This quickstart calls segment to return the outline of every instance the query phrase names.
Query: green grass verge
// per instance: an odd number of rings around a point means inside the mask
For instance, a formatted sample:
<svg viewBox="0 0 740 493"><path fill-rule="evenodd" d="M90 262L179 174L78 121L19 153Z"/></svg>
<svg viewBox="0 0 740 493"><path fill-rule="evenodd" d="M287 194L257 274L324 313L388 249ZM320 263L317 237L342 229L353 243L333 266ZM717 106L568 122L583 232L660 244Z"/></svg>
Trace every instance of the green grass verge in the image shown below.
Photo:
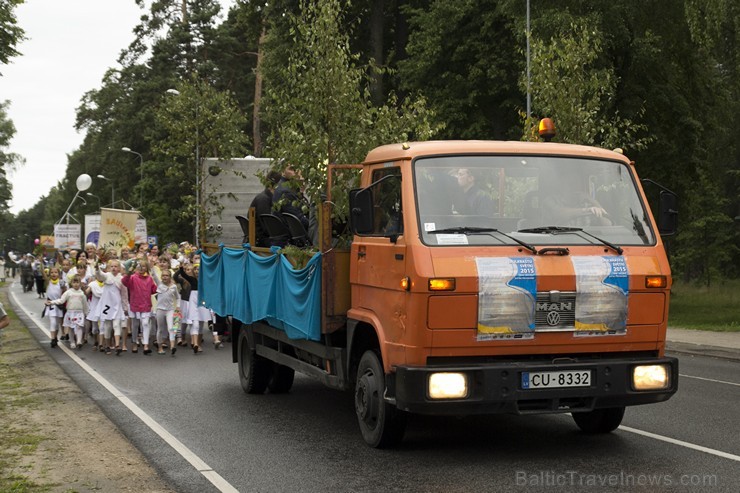
<svg viewBox="0 0 740 493"><path fill-rule="evenodd" d="M28 387L23 372L27 370L16 368L16 363L8 353L5 347L0 352L0 423L4 424L0 428L0 492L24 493L29 492L35 493L49 491L55 485L38 483L25 476L24 459L34 454L40 444L49 438L38 434L31 424L22 419L26 411L38 408L42 398L34 393L33 389ZM2 342L7 343L12 336L14 345L35 344L27 334L18 338L19 331L27 331L10 308L6 297L3 295L3 303L11 321L11 325L3 330ZM15 331L14 335L10 336L10 331Z"/></svg>
<svg viewBox="0 0 740 493"><path fill-rule="evenodd" d="M740 280L729 280L718 282L709 287L678 282L674 282L671 295L669 315L669 327L703 330L740 332Z"/></svg>

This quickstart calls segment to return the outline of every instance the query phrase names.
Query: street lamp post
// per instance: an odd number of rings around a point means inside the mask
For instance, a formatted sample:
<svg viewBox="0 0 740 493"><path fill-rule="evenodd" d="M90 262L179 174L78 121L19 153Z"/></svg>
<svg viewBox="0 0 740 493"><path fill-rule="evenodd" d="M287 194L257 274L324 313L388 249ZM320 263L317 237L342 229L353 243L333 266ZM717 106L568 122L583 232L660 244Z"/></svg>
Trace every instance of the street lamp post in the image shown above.
<svg viewBox="0 0 740 493"><path fill-rule="evenodd" d="M200 210L201 206L200 199L201 164L199 152L199 125L198 118L199 108L197 103L195 106L195 130L196 144L195 149L196 171L196 185L195 189L196 199L196 215L194 237L196 247L200 247ZM180 91L173 89L168 89L166 93L178 96L180 95Z"/></svg>
<svg viewBox="0 0 740 493"><path fill-rule="evenodd" d="M99 197L96 195L89 192L87 192L86 195L92 197L96 198L98 202L99 210L101 209L101 202L100 197Z"/></svg>
<svg viewBox="0 0 740 493"><path fill-rule="evenodd" d="M526 102L527 108L527 118L531 118L531 102L530 87L531 83L530 62L530 39L531 35L530 24L530 0L526 0L526 66L527 88L527 98Z"/></svg>
<svg viewBox="0 0 740 493"><path fill-rule="evenodd" d="M101 174L98 174L97 177L106 181L110 182L111 190L111 201L112 199L111 207L115 209L115 191L114 186L112 180L108 178Z"/></svg>
<svg viewBox="0 0 740 493"><path fill-rule="evenodd" d="M127 147L122 147L121 150L128 153L134 154L138 156L140 161L140 181L139 185L140 189L140 202L139 207L141 210L143 203L142 186L141 184L143 180L143 168L144 164L143 157L140 153L134 151Z"/></svg>

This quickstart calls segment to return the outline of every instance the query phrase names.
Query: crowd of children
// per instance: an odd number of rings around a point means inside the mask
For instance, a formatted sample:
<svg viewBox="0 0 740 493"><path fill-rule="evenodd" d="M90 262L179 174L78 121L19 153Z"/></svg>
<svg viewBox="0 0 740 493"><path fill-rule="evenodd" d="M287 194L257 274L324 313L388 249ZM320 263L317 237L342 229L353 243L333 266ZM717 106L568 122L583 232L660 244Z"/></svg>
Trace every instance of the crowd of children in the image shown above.
<svg viewBox="0 0 740 493"><path fill-rule="evenodd" d="M223 324L214 324L216 318L212 312L198 303L198 274L200 254L186 242L179 245L171 244L161 252L157 246L140 245L132 252L125 248L118 252L99 249L92 243L86 244L85 249L58 256L54 264L43 269L45 306L43 317L48 317L52 348L57 346L60 340L69 341L69 348L81 350L88 343L94 351L120 355L127 351L151 355L153 345L158 354L175 354L178 347L190 346L195 355L203 351L203 334L212 329L214 349L222 348Z"/></svg>

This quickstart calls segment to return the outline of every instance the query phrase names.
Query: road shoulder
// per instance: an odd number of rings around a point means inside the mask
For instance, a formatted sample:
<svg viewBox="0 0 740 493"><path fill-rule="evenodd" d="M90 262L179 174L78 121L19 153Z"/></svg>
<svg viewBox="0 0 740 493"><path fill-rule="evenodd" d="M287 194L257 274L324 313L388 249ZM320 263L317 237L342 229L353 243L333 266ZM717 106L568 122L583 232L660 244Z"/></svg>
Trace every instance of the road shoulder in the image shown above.
<svg viewBox="0 0 740 493"><path fill-rule="evenodd" d="M715 357L736 361L740 361L740 332L718 332L695 330L691 330L676 328L668 328L667 335L666 350L674 353L706 356Z"/></svg>
<svg viewBox="0 0 740 493"><path fill-rule="evenodd" d="M26 491L40 489L44 491L133 491L166 492L172 491L147 462L139 451L125 438L92 400L78 387L43 349L17 317L11 312L11 325L3 330L0 353L0 415L3 425L0 429L0 442L6 444L0 452L0 491ZM7 310L9 304L4 290L0 296Z"/></svg>

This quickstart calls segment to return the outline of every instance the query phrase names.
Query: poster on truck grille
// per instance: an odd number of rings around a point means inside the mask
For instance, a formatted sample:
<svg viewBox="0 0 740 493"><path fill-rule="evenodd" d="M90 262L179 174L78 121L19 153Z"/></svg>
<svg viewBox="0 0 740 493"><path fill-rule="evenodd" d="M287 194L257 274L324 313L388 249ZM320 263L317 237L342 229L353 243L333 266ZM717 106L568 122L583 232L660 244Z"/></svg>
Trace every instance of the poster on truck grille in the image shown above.
<svg viewBox="0 0 740 493"><path fill-rule="evenodd" d="M602 335L607 333L616 335L625 334L628 307L629 275L625 259L621 256L573 256L571 259L576 277L576 294L575 327L576 335Z"/></svg>
<svg viewBox="0 0 740 493"><path fill-rule="evenodd" d="M495 257L493 258L476 258L479 285L478 308L478 323L477 340L482 341L502 339L520 340L533 339L535 326L536 276L534 259L530 257L525 258L513 257Z"/></svg>

